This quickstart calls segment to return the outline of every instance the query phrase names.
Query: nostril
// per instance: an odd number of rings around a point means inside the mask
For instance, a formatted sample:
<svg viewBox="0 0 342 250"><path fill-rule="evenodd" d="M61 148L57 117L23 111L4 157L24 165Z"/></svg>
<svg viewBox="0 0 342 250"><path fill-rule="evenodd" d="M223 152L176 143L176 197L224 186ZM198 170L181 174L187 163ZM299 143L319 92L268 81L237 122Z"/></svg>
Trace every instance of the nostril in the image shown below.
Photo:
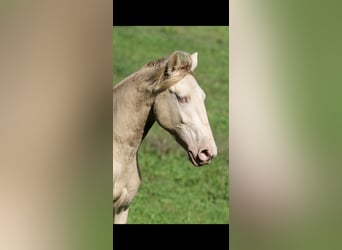
<svg viewBox="0 0 342 250"><path fill-rule="evenodd" d="M211 159L212 157L212 155L209 149L202 149L201 151L200 149L199 155L199 159L202 161L207 161Z"/></svg>
<svg viewBox="0 0 342 250"><path fill-rule="evenodd" d="M202 150L202 153L209 157L210 157L210 153L209 150L205 149L206 150Z"/></svg>

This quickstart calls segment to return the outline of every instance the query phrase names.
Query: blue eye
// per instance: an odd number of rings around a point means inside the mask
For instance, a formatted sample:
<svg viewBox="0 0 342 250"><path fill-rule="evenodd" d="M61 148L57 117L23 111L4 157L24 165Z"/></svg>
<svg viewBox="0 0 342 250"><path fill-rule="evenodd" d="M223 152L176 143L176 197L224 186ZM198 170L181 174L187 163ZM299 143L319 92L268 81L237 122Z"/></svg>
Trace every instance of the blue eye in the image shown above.
<svg viewBox="0 0 342 250"><path fill-rule="evenodd" d="M190 101L190 97L184 96L178 96L177 94L177 99L179 103L184 104L189 102Z"/></svg>

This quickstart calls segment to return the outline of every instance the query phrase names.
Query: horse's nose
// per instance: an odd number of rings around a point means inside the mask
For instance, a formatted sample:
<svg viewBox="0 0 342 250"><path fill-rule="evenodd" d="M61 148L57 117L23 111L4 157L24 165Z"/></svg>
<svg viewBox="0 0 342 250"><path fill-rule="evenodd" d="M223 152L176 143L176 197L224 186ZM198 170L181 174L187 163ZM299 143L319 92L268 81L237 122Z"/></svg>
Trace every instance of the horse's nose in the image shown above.
<svg viewBox="0 0 342 250"><path fill-rule="evenodd" d="M200 150L198 154L198 156L200 160L200 161L205 162L207 162L214 157L213 153L210 149L206 148L204 148Z"/></svg>

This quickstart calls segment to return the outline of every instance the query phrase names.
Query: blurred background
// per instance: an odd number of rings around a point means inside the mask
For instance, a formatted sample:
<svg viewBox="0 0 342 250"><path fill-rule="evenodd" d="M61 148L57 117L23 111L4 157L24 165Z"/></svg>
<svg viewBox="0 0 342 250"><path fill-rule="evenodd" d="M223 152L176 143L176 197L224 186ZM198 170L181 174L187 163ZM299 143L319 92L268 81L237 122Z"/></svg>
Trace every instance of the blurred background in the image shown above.
<svg viewBox="0 0 342 250"><path fill-rule="evenodd" d="M119 26L113 28L113 79L114 85L149 62L169 55L176 50L186 51L191 54L198 51L198 65L194 72L196 79L207 95L206 102L207 113L218 149L218 154L211 164L195 169L188 159L187 154L175 141L173 137L156 123L145 139L139 151L139 161L142 178L142 184L130 210L128 223L147 224L159 223L164 224L228 224L229 219L228 132L228 92L229 88L228 75L228 62L229 58L228 47L228 26L140 26L136 27Z"/></svg>
<svg viewBox="0 0 342 250"><path fill-rule="evenodd" d="M112 249L112 94L112 1L99 2L91 1L18 1L1 1L0 10L0 137L0 249L57 249Z"/></svg>
<svg viewBox="0 0 342 250"><path fill-rule="evenodd" d="M341 165L342 135L341 130L342 112L341 79L342 32L340 27L341 21L341 4L331 1L322 2L294 1L234 1L230 2L230 120L230 141L229 145L230 153L230 248L238 249L341 249Z"/></svg>

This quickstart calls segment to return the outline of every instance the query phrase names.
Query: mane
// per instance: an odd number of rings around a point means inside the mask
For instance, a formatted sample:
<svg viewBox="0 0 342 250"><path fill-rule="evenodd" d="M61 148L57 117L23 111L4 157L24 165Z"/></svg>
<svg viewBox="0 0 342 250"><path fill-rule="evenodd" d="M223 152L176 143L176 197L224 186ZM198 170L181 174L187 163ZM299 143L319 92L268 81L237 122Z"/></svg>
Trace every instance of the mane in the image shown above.
<svg viewBox="0 0 342 250"><path fill-rule="evenodd" d="M191 70L192 63L191 56L189 53L180 51L176 51L181 60L181 67L177 70L173 72L172 73L167 71L166 66L170 56L164 57L148 63L142 69L147 68L152 70L152 74L151 74L149 79L152 85L153 84L163 82L163 87L164 85L166 89L167 88L177 82L184 78L185 76L189 74L193 75L193 72ZM157 93L160 90L156 89Z"/></svg>
<svg viewBox="0 0 342 250"><path fill-rule="evenodd" d="M178 51L177 52L180 57L182 61L182 67L174 73L168 73L166 70L166 66L170 56L165 56L156 60L149 62L137 71L132 74L113 87L113 90L125 83L128 79L133 80L144 81L148 81L150 85L163 81L165 86L170 86L179 81L183 78L188 74L192 74L191 67L192 63L190 54L186 52Z"/></svg>
<svg viewBox="0 0 342 250"><path fill-rule="evenodd" d="M165 66L169 58L169 56L165 56L161 58L154 61L152 61L143 66L143 68L158 68L162 66Z"/></svg>

